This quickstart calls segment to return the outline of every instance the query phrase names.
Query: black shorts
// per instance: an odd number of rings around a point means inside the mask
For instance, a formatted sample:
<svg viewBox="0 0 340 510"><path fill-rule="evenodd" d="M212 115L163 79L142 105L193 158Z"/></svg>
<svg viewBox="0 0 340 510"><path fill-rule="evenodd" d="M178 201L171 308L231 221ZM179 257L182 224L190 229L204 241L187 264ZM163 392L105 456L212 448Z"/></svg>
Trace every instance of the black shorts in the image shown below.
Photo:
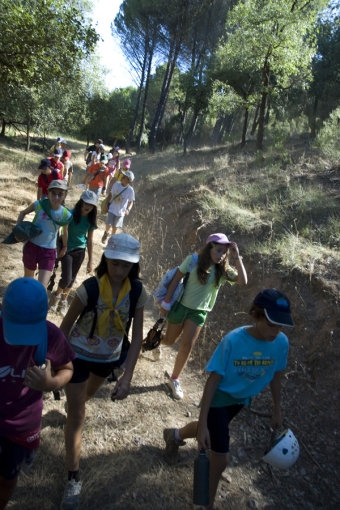
<svg viewBox="0 0 340 510"><path fill-rule="evenodd" d="M211 445L211 450L217 453L225 454L229 452L229 444L230 440L229 431L229 424L234 417L239 413L244 406L243 404L235 404L235 405L220 407L211 407L208 414L207 424L210 435Z"/></svg>
<svg viewBox="0 0 340 510"><path fill-rule="evenodd" d="M12 480L17 477L24 462L30 463L32 461L35 454L35 450L32 450L16 443L4 436L0 436L0 476L6 480Z"/></svg>
<svg viewBox="0 0 340 510"><path fill-rule="evenodd" d="M81 383L87 381L89 378L91 373L95 375L104 379L110 375L114 368L119 367L122 363L121 359L112 362L102 363L84 360L77 357L73 362L74 371L71 379L68 383Z"/></svg>

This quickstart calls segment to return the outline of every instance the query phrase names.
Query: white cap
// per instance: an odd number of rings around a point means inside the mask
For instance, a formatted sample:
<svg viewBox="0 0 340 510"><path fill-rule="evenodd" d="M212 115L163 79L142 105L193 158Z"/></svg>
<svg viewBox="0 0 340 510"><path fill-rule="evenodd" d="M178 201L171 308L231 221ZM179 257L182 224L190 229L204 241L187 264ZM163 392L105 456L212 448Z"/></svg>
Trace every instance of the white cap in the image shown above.
<svg viewBox="0 0 340 510"><path fill-rule="evenodd" d="M121 171L122 174L128 177L129 181L133 183L134 177L135 179L134 174L131 170L126 170L128 171Z"/></svg>
<svg viewBox="0 0 340 510"><path fill-rule="evenodd" d="M80 197L85 203L90 204L96 206L98 205L98 198L96 194L92 191L88 190L84 190L86 191L83 191Z"/></svg>
<svg viewBox="0 0 340 510"><path fill-rule="evenodd" d="M105 257L112 259L123 260L128 262L135 263L139 262L140 256L139 252L140 244L135 238L128 234L121 233L113 235L109 238L108 243L104 251Z"/></svg>

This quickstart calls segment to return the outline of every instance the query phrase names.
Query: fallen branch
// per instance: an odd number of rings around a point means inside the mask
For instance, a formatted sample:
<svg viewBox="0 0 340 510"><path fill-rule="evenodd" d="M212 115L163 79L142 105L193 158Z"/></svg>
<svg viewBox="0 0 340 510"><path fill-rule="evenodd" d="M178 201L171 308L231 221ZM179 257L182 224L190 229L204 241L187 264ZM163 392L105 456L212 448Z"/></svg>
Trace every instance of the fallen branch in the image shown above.
<svg viewBox="0 0 340 510"><path fill-rule="evenodd" d="M257 415L265 417L272 417L272 413L264 412L265 411L260 411L256 409L250 408L250 412Z"/></svg>
<svg viewBox="0 0 340 510"><path fill-rule="evenodd" d="M316 465L318 466L321 471L323 471L323 470L320 465L309 451L308 449L301 439L299 441L305 449L308 454Z"/></svg>

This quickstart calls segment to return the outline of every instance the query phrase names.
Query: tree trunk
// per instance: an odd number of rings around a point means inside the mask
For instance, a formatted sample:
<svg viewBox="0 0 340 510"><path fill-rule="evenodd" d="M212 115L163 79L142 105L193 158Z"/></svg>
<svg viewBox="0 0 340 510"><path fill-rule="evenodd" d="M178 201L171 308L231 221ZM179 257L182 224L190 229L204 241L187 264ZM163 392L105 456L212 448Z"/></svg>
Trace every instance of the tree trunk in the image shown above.
<svg viewBox="0 0 340 510"><path fill-rule="evenodd" d="M145 72L147 63L147 59L149 40L146 38L144 46L144 54L139 88L135 107L134 114L130 128L130 131L126 143L126 153L129 153L133 136L136 126L139 111L142 92L145 79Z"/></svg>
<svg viewBox="0 0 340 510"><path fill-rule="evenodd" d="M43 154L45 152L46 140L46 132L44 127L43 134L43 141L42 150Z"/></svg>
<svg viewBox="0 0 340 510"><path fill-rule="evenodd" d="M270 117L270 106L271 108L270 101L270 97L268 97L267 106L267 110L265 116L265 122L264 120L265 126L268 126Z"/></svg>
<svg viewBox="0 0 340 510"><path fill-rule="evenodd" d="M187 152L187 149L190 145L192 137L196 127L199 114L197 111L195 111L188 131L184 138L183 153L184 156Z"/></svg>
<svg viewBox="0 0 340 510"><path fill-rule="evenodd" d="M313 139L316 138L316 119L318 103L318 97L315 93L315 95L312 114L310 118L310 122L311 136Z"/></svg>
<svg viewBox="0 0 340 510"><path fill-rule="evenodd" d="M6 126L7 124L4 118L2 120L2 126L0 136L5 136Z"/></svg>
<svg viewBox="0 0 340 510"><path fill-rule="evenodd" d="M247 107L245 110L245 111L243 127L242 133L241 148L245 148L244 147L246 143L246 136L248 124L249 111Z"/></svg>
<svg viewBox="0 0 340 510"><path fill-rule="evenodd" d="M90 136L88 132L86 136L87 136L87 147L89 147L90 143Z"/></svg>
<svg viewBox="0 0 340 510"><path fill-rule="evenodd" d="M255 111L254 119L253 122L251 132L251 136L254 136L256 129L258 125L258 119L259 105L257 105Z"/></svg>
<svg viewBox="0 0 340 510"><path fill-rule="evenodd" d="M262 151L263 149L264 128L265 124L265 114L268 95L269 77L269 66L266 62L263 69L262 78L262 83L263 91L261 97L259 116L258 131L256 149Z"/></svg>
<svg viewBox="0 0 340 510"><path fill-rule="evenodd" d="M136 150L138 154L141 148L141 144L144 128L145 119L146 113L146 108L149 88L152 62L153 58L154 50L156 42L156 37L153 37L152 43L149 54L149 59L148 64L147 75L145 80L144 95L141 114L140 127L137 140L137 146Z"/></svg>
<svg viewBox="0 0 340 510"><path fill-rule="evenodd" d="M178 56L180 48L180 44L178 44L174 47L170 48L167 66L165 74L163 81L162 88L159 101L156 110L149 138L149 149L151 153L154 153L156 149L156 143L158 131L163 117L167 101L169 91L175 66Z"/></svg>
<svg viewBox="0 0 340 510"><path fill-rule="evenodd" d="M25 151L28 152L30 148L30 117L28 117L27 122L26 142L26 144Z"/></svg>
<svg viewBox="0 0 340 510"><path fill-rule="evenodd" d="M219 135L223 126L223 118L222 114L220 114L215 123L211 137L211 144L212 146L216 146L218 142L219 138Z"/></svg>

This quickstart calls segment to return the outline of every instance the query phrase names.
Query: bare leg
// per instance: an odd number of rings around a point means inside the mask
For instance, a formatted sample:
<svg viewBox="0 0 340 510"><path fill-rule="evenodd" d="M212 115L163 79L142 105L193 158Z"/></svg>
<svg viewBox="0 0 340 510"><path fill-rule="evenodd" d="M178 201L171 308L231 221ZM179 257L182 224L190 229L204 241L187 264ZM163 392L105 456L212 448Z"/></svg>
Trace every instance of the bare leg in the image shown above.
<svg viewBox="0 0 340 510"><path fill-rule="evenodd" d="M183 440L191 438L196 438L197 436L198 421L194 421L189 423L183 427L179 429L179 435L182 440Z"/></svg>
<svg viewBox="0 0 340 510"><path fill-rule="evenodd" d="M104 383L105 379L106 378L99 377L91 373L90 376L89 380L87 381L86 396L86 401L90 400L92 397L102 385Z"/></svg>
<svg viewBox="0 0 340 510"><path fill-rule="evenodd" d="M82 429L85 418L85 407L86 395L87 381L83 382L84 383L68 384L65 386L68 407L68 411L65 431L65 442L67 462L67 467L68 471L77 471L79 467L82 439Z"/></svg>
<svg viewBox="0 0 340 510"><path fill-rule="evenodd" d="M78 384L66 384L66 393L68 406L68 410L65 434L65 440L67 460L67 467L69 471L77 471L79 467L82 439L82 429L85 419L85 404L95 393L106 379L90 374L89 380Z"/></svg>
<svg viewBox="0 0 340 510"><path fill-rule="evenodd" d="M7 480L0 476L0 510L3 510L6 506L15 489L17 483L18 477L15 478L11 480Z"/></svg>
<svg viewBox="0 0 340 510"><path fill-rule="evenodd" d="M210 467L209 490L209 504L205 509L210 510L214 507L213 506L219 482L221 475L226 467L228 463L228 454L222 454L214 452L210 449Z"/></svg>
<svg viewBox="0 0 340 510"><path fill-rule="evenodd" d="M165 335L162 341L162 345L170 346L177 342L180 337L181 334L183 329L183 324L174 324L168 323Z"/></svg>
<svg viewBox="0 0 340 510"><path fill-rule="evenodd" d="M183 333L178 354L177 355L173 371L172 378L179 378L189 358L191 352L193 348L201 330L201 327L197 325L188 318L184 323Z"/></svg>
<svg viewBox="0 0 340 510"><path fill-rule="evenodd" d="M24 268L24 276L27 277L34 278L35 274L35 270L31 270L25 267Z"/></svg>
<svg viewBox="0 0 340 510"><path fill-rule="evenodd" d="M38 279L39 282L46 288L47 288L50 277L52 273L52 271L43 270L39 270Z"/></svg>

